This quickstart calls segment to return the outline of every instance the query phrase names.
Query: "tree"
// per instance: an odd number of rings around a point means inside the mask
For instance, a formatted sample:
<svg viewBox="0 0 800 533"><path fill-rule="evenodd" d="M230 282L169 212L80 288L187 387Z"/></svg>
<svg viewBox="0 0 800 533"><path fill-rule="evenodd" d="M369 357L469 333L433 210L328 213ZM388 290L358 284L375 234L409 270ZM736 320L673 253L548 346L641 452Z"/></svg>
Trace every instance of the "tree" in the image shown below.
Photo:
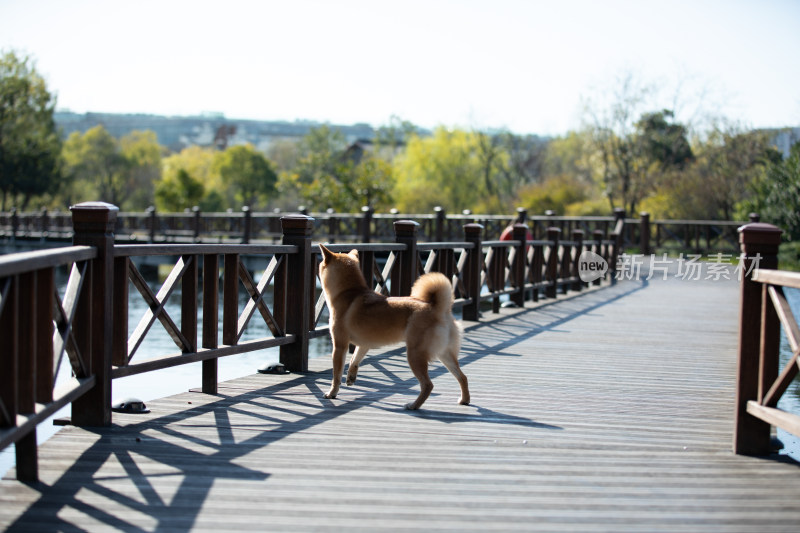
<svg viewBox="0 0 800 533"><path fill-rule="evenodd" d="M750 184L752 195L738 205L737 219L745 219L750 212L757 212L762 220L776 225L785 231L784 238L795 241L800 240L800 211L797 207L796 199L800 197L800 143L796 143L791 147L789 156L785 159L777 152L769 154L762 173Z"/></svg>
<svg viewBox="0 0 800 533"><path fill-rule="evenodd" d="M510 212L515 206L515 202L521 188L541 180L544 160L547 143L534 135L520 136L507 131L493 133L473 132L477 140L477 154L481 165L484 183L487 193L486 208L492 212Z"/></svg>
<svg viewBox="0 0 800 533"><path fill-rule="evenodd" d="M165 177L157 183L155 190L155 201L156 207L159 211L174 212L179 212L198 205L204 194L205 190L204 186L202 182L194 178L183 168L178 168L177 171Z"/></svg>
<svg viewBox="0 0 800 533"><path fill-rule="evenodd" d="M228 188L223 185L217 162L220 152L214 149L190 146L175 154L170 155L162 160L162 178L155 184L155 205L159 210L172 211L198 206L204 211L221 211L228 207L235 207L234 195L230 193L230 198L226 199ZM199 189L194 183L199 183L202 187L202 192L197 196Z"/></svg>
<svg viewBox="0 0 800 533"><path fill-rule="evenodd" d="M468 209L478 212L486 210L486 206L491 204L486 185L485 175L486 169L479 156L479 140L475 134L461 130L451 130L441 127L436 129L430 137L413 136L408 142L405 153L395 160L395 174L397 182L395 189L395 197L398 209L403 212L429 212L436 206L442 206L449 212L459 212Z"/></svg>
<svg viewBox="0 0 800 533"><path fill-rule="evenodd" d="M22 195L21 207L25 208L32 196L54 191L59 186L61 142L53 118L55 99L48 91L44 80L38 73L28 58L19 58L11 51L0 56L0 190L2 194L2 210L6 210L6 203L9 196Z"/></svg>
<svg viewBox="0 0 800 533"><path fill-rule="evenodd" d="M155 183L161 178L163 147L158 143L156 134L152 131L139 131L135 130L120 139L120 153L127 162L127 166L123 178L124 186L127 192L122 200L122 206L127 210L143 210L154 204L154 191Z"/></svg>
<svg viewBox="0 0 800 533"><path fill-rule="evenodd" d="M126 191L125 176L128 169L128 162L122 153L118 142L101 124L90 129L83 134L74 131L64 143L63 152L66 171L72 182L73 191L91 191L92 198L69 198L70 201L99 200L119 206L123 195Z"/></svg>
<svg viewBox="0 0 800 533"><path fill-rule="evenodd" d="M374 142L377 148L376 150L389 161L392 161L405 145L411 137L420 134L420 129L415 125L409 121L402 120L397 116L393 115L390 119L389 123L380 127L376 130Z"/></svg>
<svg viewBox="0 0 800 533"><path fill-rule="evenodd" d="M665 175L670 171L683 169L693 156L687 137L687 130L683 125L672 122L673 114L670 110L643 113L630 129L630 110L621 106L612 116L616 117L616 125L595 127L593 131L593 141L599 156L606 193L612 208L617 206L617 202L629 213L635 213L643 200L655 193Z"/></svg>
<svg viewBox="0 0 800 533"><path fill-rule="evenodd" d="M751 195L752 184L762 174L765 164L777 156L770 144L769 134L756 131L743 131L735 126L719 126L710 132L706 141L696 144L694 162L682 172L672 176L663 187L664 194L669 194L672 208L671 216L686 218L734 220L737 205Z"/></svg>
<svg viewBox="0 0 800 533"><path fill-rule="evenodd" d="M800 240L800 211L797 206L797 200L800 196L800 142L791 147L789 158L778 162L774 157L767 164L762 181L763 201L763 207L760 211L764 219L782 228L786 233L786 237L792 240Z"/></svg>
<svg viewBox="0 0 800 533"><path fill-rule="evenodd" d="M531 213L536 214L543 214L547 211L552 211L556 214L561 215L569 214L569 207L583 202L588 198L587 187L571 176L562 175L551 177L540 183L531 184L521 188L519 192L519 204Z"/></svg>
<svg viewBox="0 0 800 533"><path fill-rule="evenodd" d="M367 142L353 144L348 146L342 133L327 126L321 126L310 131L299 143L297 161L294 168L282 174L279 188L284 195L294 195L313 209L322 210L330 208L342 212L356 212L366 205L377 209L389 206L392 200L391 192L394 184L393 166L374 153L374 146Z"/></svg>
<svg viewBox="0 0 800 533"><path fill-rule="evenodd" d="M82 133L73 131L63 145L62 154L67 181L60 194L63 201L68 204L88 200L99 200L111 203L123 210L143 210L154 202L154 188L161 175L163 148L158 144L156 134L151 131L133 131L117 140L101 124Z"/></svg>
<svg viewBox="0 0 800 533"><path fill-rule="evenodd" d="M265 199L274 193L277 176L269 160L251 145L237 145L228 148L219 155L217 167L224 183L236 190L237 198L244 205L251 207L256 206L261 198Z"/></svg>

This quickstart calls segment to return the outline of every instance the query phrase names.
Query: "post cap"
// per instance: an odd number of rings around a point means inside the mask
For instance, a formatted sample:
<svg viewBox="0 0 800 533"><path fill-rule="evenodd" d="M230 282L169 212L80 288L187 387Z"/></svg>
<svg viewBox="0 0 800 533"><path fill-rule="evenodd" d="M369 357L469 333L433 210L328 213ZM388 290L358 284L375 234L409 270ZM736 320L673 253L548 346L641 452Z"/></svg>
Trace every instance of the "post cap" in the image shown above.
<svg viewBox="0 0 800 533"><path fill-rule="evenodd" d="M411 220L399 220L392 223L396 234L400 233L405 234L416 234L420 224L415 221Z"/></svg>
<svg viewBox="0 0 800 533"><path fill-rule="evenodd" d="M108 211L112 211L116 212L120 210L118 207L112 204L104 202L98 201L87 201L89 202L84 202L70 206L70 211L79 210L91 210Z"/></svg>
<svg viewBox="0 0 800 533"><path fill-rule="evenodd" d="M97 232L106 233L113 230L116 221L119 208L115 205L103 202L93 201L76 204L69 208L72 213L73 227L77 234L86 232L93 233Z"/></svg>
<svg viewBox="0 0 800 533"><path fill-rule="evenodd" d="M292 233L305 235L309 235L312 233L313 229L314 218L305 215L297 214L292 214L281 217L281 225L284 233Z"/></svg>
<svg viewBox="0 0 800 533"><path fill-rule="evenodd" d="M776 246L780 245L783 231L779 228L771 224L759 222L753 222L742 226L738 228L740 245L749 245L753 244L758 245Z"/></svg>

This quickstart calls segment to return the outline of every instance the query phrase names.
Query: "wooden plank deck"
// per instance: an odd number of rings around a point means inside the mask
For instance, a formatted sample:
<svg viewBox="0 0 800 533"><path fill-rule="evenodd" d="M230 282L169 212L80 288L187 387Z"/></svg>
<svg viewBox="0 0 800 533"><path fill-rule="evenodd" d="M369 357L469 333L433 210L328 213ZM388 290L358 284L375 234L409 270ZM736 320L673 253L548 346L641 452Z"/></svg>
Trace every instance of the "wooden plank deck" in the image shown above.
<svg viewBox="0 0 800 533"><path fill-rule="evenodd" d="M0 525L11 530L239 531L244 530L441 531L797 531L800 526L800 468L792 460L736 456L731 453L738 304L737 282L670 281L624 282L528 310L504 310L499 317L467 328L461 362L470 380L473 404L459 407L457 382L439 365L434 368L434 393L419 413L401 410L418 389L400 348L367 357L357 383L331 402L321 397L330 379L329 360L313 360L307 375L257 375L222 383L218 397L189 392L149 403L150 415L115 415L113 427L94 431L67 427L40 447L40 484L26 485L12 480L13 470L0 484Z"/></svg>

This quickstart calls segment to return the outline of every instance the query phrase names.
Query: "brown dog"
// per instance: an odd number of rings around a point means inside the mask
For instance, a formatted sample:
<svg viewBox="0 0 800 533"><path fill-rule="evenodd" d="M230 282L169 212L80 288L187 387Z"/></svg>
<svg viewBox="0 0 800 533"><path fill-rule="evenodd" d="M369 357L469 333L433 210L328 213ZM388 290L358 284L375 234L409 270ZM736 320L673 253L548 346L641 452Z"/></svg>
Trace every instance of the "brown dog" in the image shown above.
<svg viewBox="0 0 800 533"><path fill-rule="evenodd" d="M460 404L468 404L470 400L467 379L459 367L458 360L461 333L452 315L452 286L447 277L439 273L432 273L421 276L414 285L410 297L387 297L369 289L358 263L358 252L354 250L347 254L332 252L320 243L323 259L318 270L330 314L330 330L333 343L333 377L331 389L324 397L335 398L339 390L344 364L344 356L351 342L357 347L349 366L346 384L351 385L355 382L359 365L369 349L406 340L409 367L420 383L421 391L416 400L406 405L407 409L417 410L430 395L433 385L428 373L429 362L437 357L457 379L461 389Z"/></svg>

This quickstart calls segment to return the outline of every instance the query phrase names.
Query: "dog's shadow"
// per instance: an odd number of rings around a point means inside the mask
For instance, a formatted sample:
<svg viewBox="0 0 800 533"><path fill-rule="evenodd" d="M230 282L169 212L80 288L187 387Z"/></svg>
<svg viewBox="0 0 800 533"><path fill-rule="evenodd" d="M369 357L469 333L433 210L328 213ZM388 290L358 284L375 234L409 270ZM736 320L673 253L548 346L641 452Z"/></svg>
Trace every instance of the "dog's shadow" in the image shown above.
<svg viewBox="0 0 800 533"><path fill-rule="evenodd" d="M509 425L527 428L554 430L564 430L559 426L538 422L527 418L508 414L472 404L459 407L467 412L459 412L452 410L431 409L424 406L418 410L409 410L402 406L384 404L380 401L372 404L372 407L389 412L405 413L418 418L434 420L451 424L464 423Z"/></svg>

